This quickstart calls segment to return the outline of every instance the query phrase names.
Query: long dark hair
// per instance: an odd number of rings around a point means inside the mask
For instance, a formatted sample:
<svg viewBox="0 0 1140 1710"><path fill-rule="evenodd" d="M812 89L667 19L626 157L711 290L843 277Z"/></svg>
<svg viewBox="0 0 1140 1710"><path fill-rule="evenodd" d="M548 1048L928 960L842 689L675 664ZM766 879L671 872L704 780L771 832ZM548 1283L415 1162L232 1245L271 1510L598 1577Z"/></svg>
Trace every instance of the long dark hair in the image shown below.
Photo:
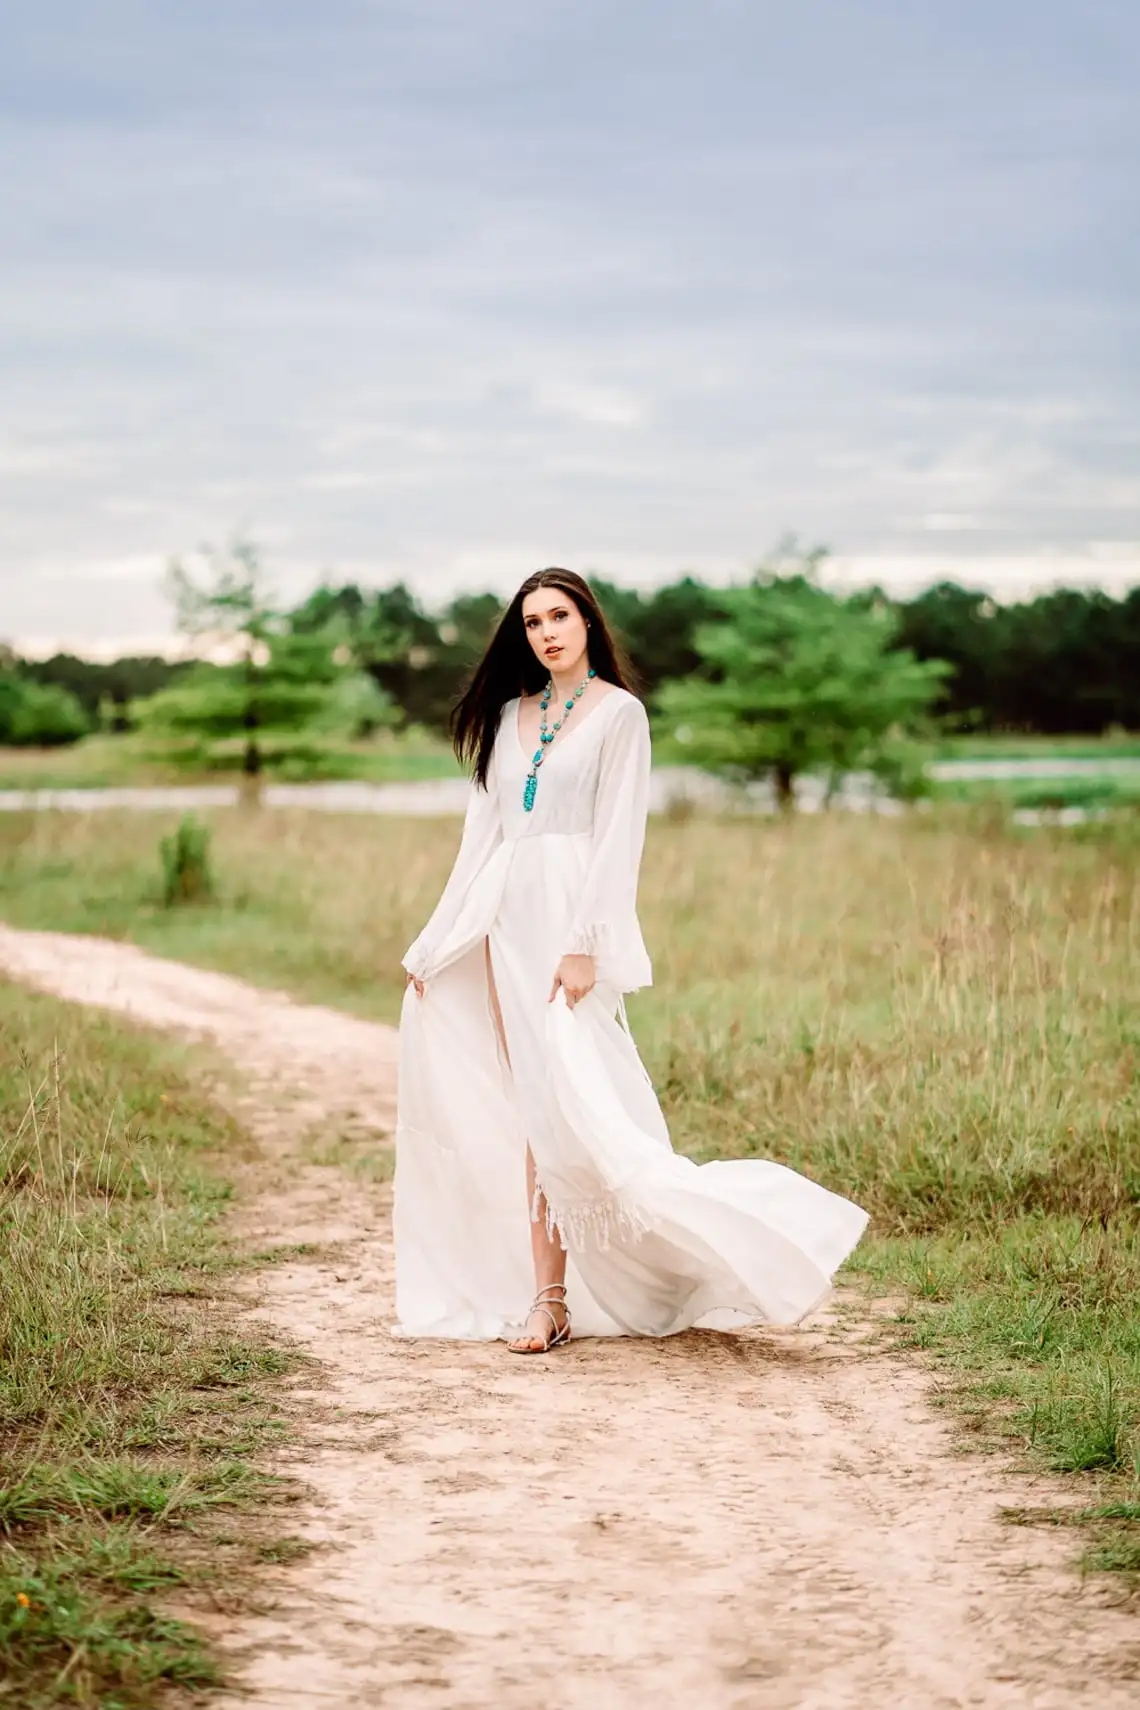
<svg viewBox="0 0 1140 1710"><path fill-rule="evenodd" d="M559 589L577 607L587 624L587 661L598 677L636 694L636 679L621 644L613 637L593 591L581 575L555 566L531 574L521 585L503 615L467 687L451 714L451 730L456 754L463 763L470 766L476 783L486 788L488 771L504 705L516 696L535 693L545 687L549 674L535 655L527 639L522 614L524 598L540 587Z"/></svg>

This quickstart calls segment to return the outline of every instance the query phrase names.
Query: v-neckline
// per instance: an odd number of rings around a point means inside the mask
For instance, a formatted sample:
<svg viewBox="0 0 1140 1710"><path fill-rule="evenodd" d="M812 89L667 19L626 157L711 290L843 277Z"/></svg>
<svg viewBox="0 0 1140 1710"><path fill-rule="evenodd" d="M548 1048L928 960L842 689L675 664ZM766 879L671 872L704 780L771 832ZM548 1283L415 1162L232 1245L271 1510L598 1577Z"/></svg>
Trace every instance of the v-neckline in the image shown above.
<svg viewBox="0 0 1140 1710"><path fill-rule="evenodd" d="M549 751L562 746L580 729L597 715L606 702L620 695L622 691L618 685L613 685L589 714L579 723L571 726L570 730L562 732L561 741L548 744ZM532 751L523 744L520 719L523 696L516 698L516 708L514 720L515 746L528 764L532 762Z"/></svg>

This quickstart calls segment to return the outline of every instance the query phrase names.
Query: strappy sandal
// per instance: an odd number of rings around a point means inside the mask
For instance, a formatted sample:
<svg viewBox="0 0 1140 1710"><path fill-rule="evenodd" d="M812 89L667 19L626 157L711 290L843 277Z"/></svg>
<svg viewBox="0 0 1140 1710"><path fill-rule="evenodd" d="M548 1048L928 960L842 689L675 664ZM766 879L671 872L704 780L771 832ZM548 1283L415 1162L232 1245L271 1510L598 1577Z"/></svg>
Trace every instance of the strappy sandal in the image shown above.
<svg viewBox="0 0 1140 1710"><path fill-rule="evenodd" d="M566 1284L547 1285L537 1294L528 1312L528 1317L536 1313L543 1313L549 1318L553 1333L540 1347L517 1346L518 1341L535 1339L524 1331L522 1337L508 1343L508 1350L519 1355L533 1355L549 1352L571 1340L571 1315L566 1298ZM552 1309L552 1305L560 1305L564 1316L561 1325ZM547 1298L552 1295L556 1296L552 1302Z"/></svg>

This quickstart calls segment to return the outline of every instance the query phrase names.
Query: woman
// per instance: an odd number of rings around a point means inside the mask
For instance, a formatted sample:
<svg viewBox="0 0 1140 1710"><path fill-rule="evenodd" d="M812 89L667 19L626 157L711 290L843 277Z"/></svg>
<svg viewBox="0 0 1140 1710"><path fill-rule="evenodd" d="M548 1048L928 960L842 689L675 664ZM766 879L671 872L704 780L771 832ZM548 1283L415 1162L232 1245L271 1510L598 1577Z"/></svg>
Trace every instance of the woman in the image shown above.
<svg viewBox="0 0 1140 1710"><path fill-rule="evenodd" d="M504 616L453 718L456 750L474 774L460 852L436 911L403 960L408 976L402 1016L395 1216L398 1328L407 1335L491 1339L517 1332L508 1347L520 1355L547 1352L570 1339L572 1300L580 1333L666 1335L689 1327L795 1323L818 1304L867 1223L864 1211L781 1165L757 1160L696 1164L672 1151L660 1108L626 1025L622 994L649 984L652 974L636 916L636 888L648 806L650 747L648 722L589 585L570 571L550 568L526 579ZM519 1309L534 1285L534 1299L524 1324Z"/></svg>

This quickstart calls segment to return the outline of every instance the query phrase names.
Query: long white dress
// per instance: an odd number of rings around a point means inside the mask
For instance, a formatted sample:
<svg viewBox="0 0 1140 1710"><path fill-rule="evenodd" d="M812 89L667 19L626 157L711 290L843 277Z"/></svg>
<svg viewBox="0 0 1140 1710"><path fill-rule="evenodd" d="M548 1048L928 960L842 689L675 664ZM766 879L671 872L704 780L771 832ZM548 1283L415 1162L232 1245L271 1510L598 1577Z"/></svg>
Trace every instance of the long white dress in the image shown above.
<svg viewBox="0 0 1140 1710"><path fill-rule="evenodd" d="M534 1290L525 1181L525 1148L530 1145L550 1224L568 1250L567 1278L576 1334L667 1335L687 1328L795 1323L820 1302L868 1221L863 1210L788 1168L762 1160L695 1162L673 1152L656 1095L626 1027L621 995L650 983L652 973L636 915L636 889L647 815L650 745L647 715L635 696L616 688L582 710L546 751L533 812L523 811L523 790L530 757L520 744L518 699L504 707L486 789L473 786L456 863L435 912L403 960L407 971L426 982L423 998L406 988L401 1023L395 1212L398 1331L409 1336L490 1339L516 1334ZM594 956L598 985L578 1006L548 1000L559 960L572 951ZM490 969L501 1010L503 1037L495 1023Z"/></svg>

